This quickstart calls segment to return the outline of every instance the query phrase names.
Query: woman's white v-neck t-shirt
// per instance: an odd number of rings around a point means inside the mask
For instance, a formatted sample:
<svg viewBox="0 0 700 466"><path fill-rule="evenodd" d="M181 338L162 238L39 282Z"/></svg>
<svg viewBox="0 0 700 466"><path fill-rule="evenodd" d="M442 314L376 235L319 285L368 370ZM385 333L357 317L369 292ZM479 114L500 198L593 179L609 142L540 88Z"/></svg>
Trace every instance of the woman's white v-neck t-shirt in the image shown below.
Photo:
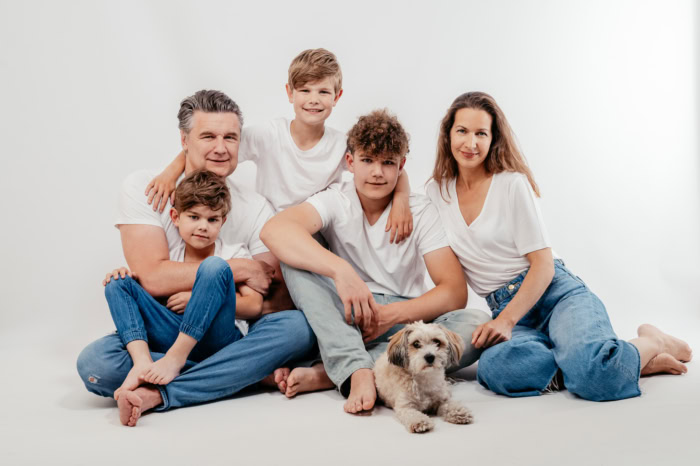
<svg viewBox="0 0 700 466"><path fill-rule="evenodd" d="M462 264L469 285L479 296L484 297L503 286L531 266L525 254L551 246L536 196L525 175L517 172L503 172L493 175L491 182L482 210L470 225L466 223L460 210L456 187L456 178L445 183L442 197L438 184L432 180L426 188L427 195L437 208L450 245Z"/></svg>

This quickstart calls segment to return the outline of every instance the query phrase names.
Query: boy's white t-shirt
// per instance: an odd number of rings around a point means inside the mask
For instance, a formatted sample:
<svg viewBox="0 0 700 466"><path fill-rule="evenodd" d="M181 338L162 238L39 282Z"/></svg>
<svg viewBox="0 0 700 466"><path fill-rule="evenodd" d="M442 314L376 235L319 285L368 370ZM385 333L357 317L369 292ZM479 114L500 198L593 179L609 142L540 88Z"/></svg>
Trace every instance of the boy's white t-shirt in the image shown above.
<svg viewBox="0 0 700 466"><path fill-rule="evenodd" d="M239 162L252 161L257 164L256 191L265 197L277 212L305 201L310 196L341 180L345 165L343 161L348 139L342 132L326 126L321 140L311 149L304 151L298 148L292 138L290 130L291 120L279 118L257 126L247 127L242 131L242 140L239 149Z"/></svg>
<svg viewBox="0 0 700 466"><path fill-rule="evenodd" d="M456 190L456 179L447 181L443 189L445 200L441 194L438 185L433 179L428 185L425 190L433 204L437 207L451 247L459 259L467 277L468 283L479 296L484 297L503 286L531 266L525 254L551 246L536 196L525 175L517 172L503 172L494 174L481 213L468 227L460 211Z"/></svg>
<svg viewBox="0 0 700 466"><path fill-rule="evenodd" d="M257 192L236 187L227 179L227 183L231 196L232 208L218 235L215 255L227 259L234 257L233 254L246 254L250 257L269 251L259 238L260 232L265 222L275 214L268 202ZM150 180L158 173L154 171L142 170L128 176L123 183L120 195L119 212L115 226L136 224L151 225L162 228L165 232L171 261L184 261L184 243L177 228L171 220L169 208L162 213L153 210L152 206L147 203L147 198L144 194L145 188ZM244 335L247 331L247 324L241 326L237 320L237 326Z"/></svg>
<svg viewBox="0 0 700 466"><path fill-rule="evenodd" d="M397 245L389 243L390 236L384 231L391 206L391 202L373 226L369 224L363 210L353 180L348 180L338 184L332 185L327 189L310 197L307 202L315 208L321 217L323 225L320 231L329 244L331 251L351 264L360 277L368 286L371 292L411 298L418 297L429 290L425 282L426 270L423 255L449 245L436 208L431 204L426 196L411 193L409 201L414 223L413 233L403 242Z"/></svg>

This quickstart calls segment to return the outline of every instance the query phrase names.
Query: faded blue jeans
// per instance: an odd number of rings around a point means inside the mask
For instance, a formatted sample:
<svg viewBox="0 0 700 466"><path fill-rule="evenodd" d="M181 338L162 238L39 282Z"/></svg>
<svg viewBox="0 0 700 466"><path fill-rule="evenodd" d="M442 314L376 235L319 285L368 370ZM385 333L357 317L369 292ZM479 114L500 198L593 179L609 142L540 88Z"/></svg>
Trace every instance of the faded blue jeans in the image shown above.
<svg viewBox="0 0 700 466"><path fill-rule="evenodd" d="M486 349L479 360L477 379L481 385L499 394L515 397L539 395L544 391L558 370L562 371L566 389L582 398L594 401L616 400L639 396L640 355L635 346L616 337L603 304L588 288L583 281L568 270L561 260L555 260L555 273L551 283L539 301L515 326L510 340ZM527 272L526 270L503 287L491 293L486 299L495 319L518 291Z"/></svg>
<svg viewBox="0 0 700 466"><path fill-rule="evenodd" d="M364 344L360 329L354 325L348 325L345 319L344 308L333 282L330 278L282 264L282 271L291 297L298 308L303 311L318 339L318 344L326 372L343 395L347 396L349 389L349 378L355 371L365 368L372 369L377 358L387 349L389 337L401 330L403 324L395 325L388 331L371 342ZM465 309L446 313L433 321L457 333L464 339L466 346L459 365L449 369L454 370L469 366L477 360L481 352L470 344L472 332L481 324L491 320L486 313L475 309ZM410 299L403 297L380 294L373 294L375 301L381 305Z"/></svg>
<svg viewBox="0 0 700 466"><path fill-rule="evenodd" d="M147 342L151 351L164 353L173 345L180 331L198 341L188 359L199 362L243 336L235 324L236 298L233 276L227 262L220 258L212 256L204 260L198 268L190 299L183 314L177 314L160 303L130 277L112 279L105 287L105 294L113 320L124 345L134 340L143 340Z"/></svg>
<svg viewBox="0 0 700 466"><path fill-rule="evenodd" d="M315 348L315 337L304 316L299 310L289 310L266 315L249 324L249 331L245 337L238 338L200 361L188 360L180 375L167 385L157 386L164 402L154 410L159 411L202 403L228 397L248 386L255 384L278 368L305 357ZM107 397L113 397L114 391L122 384L133 364L121 335L114 333L89 344L78 357L77 369L88 391ZM151 347L151 355L154 361L162 357L164 353ZM215 291L208 296L213 302L222 298L223 292L221 288L217 297ZM178 334L179 324L173 326L167 332ZM146 325L150 346L155 341ZM231 320L229 331L238 332ZM212 261L213 265L221 265L224 261ZM206 333L198 346L207 338ZM210 331L219 323L214 322ZM207 356L203 353L195 356Z"/></svg>

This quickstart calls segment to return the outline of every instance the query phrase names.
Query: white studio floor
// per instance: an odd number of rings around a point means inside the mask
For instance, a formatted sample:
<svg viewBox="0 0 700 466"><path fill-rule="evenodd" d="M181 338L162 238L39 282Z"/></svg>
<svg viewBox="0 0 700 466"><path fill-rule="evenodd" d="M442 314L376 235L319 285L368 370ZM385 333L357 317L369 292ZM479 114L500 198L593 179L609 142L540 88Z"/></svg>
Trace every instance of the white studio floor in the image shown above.
<svg viewBox="0 0 700 466"><path fill-rule="evenodd" d="M42 339L43 345L22 344L5 337L0 342L0 356L5 364L1 395L5 402L0 417L0 465L48 464L57 465L167 464L336 465L382 464L391 465L482 464L505 465L700 465L700 366L691 361L688 374L681 376L659 376L641 379L642 397L617 402L597 403L580 400L566 391L534 398L510 399L492 394L474 382L474 366L457 373L464 380L453 386L454 397L471 408L476 419L473 425L457 426L438 420L434 431L423 435L409 434L394 418L391 410L378 406L370 416L355 417L342 412L343 398L335 391L306 394L290 400L276 392L256 392L201 406L145 415L134 429L120 426L115 401L87 393L75 370L75 358L83 346L100 335L52 335ZM688 341L696 350L700 345L700 338Z"/></svg>

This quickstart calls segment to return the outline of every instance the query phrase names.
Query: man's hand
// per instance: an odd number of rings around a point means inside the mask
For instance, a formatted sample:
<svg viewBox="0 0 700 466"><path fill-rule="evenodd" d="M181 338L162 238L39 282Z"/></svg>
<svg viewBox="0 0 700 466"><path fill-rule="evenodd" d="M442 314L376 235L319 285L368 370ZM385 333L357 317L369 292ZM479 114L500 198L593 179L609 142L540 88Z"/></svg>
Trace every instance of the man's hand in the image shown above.
<svg viewBox="0 0 700 466"><path fill-rule="evenodd" d="M395 321L394 303L386 305L382 305L376 304L377 310L376 318L373 323L369 328L362 328L363 339L366 344L372 341L385 333L399 322Z"/></svg>
<svg viewBox="0 0 700 466"><path fill-rule="evenodd" d="M346 266L335 275L334 280L338 294L344 306L346 322L350 325L354 324L352 312L354 309L354 323L359 327L363 329L371 327L376 318L377 306L372 294L367 286L361 279L350 265Z"/></svg>
<svg viewBox="0 0 700 466"><path fill-rule="evenodd" d="M138 280L136 274L131 272L127 267L120 267L107 274L105 278L102 283L104 287L110 282L112 278L117 279L121 278L124 279L127 275L133 279Z"/></svg>
<svg viewBox="0 0 700 466"><path fill-rule="evenodd" d="M177 293L169 297L165 307L178 314L183 314L185 310L186 306L189 301L191 297L192 293L191 291Z"/></svg>
<svg viewBox="0 0 700 466"><path fill-rule="evenodd" d="M471 344L475 346L475 348L486 348L511 339L512 329L515 326L504 319L500 319L497 317L496 319L481 325L475 329L472 335Z"/></svg>
<svg viewBox="0 0 700 466"><path fill-rule="evenodd" d="M270 285L275 274L275 269L267 263L261 260L249 260L245 270L246 276L244 283L251 288L264 296L267 295ZM229 265L233 261L239 261L242 259L229 259ZM234 276L234 280L239 277Z"/></svg>

